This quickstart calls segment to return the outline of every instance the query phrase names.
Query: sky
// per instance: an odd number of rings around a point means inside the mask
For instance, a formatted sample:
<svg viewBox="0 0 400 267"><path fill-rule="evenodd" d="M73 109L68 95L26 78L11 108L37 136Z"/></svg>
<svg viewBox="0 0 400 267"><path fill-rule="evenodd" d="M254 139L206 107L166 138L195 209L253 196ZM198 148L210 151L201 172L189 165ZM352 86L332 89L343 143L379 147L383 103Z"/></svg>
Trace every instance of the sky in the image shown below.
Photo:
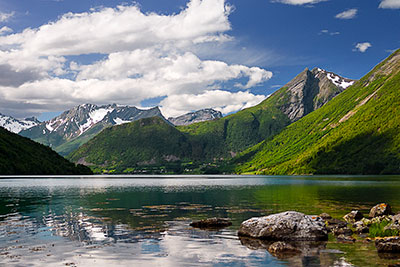
<svg viewBox="0 0 400 267"><path fill-rule="evenodd" d="M118 1L114 0L0 0L0 113L20 118L34 116L46 119L79 104L90 103L99 105L115 103L140 107L159 106L166 117L175 116L204 108L213 108L227 114L256 105L289 81L305 68L319 67L349 78L359 79L396 49L400 47L400 0L163 0Z"/></svg>

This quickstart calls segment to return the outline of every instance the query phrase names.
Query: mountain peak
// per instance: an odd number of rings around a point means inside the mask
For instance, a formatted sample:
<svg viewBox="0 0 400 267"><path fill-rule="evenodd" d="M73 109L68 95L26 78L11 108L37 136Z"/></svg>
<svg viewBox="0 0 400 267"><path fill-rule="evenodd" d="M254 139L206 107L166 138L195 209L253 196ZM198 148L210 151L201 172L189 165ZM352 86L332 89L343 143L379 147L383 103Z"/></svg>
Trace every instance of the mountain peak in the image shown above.
<svg viewBox="0 0 400 267"><path fill-rule="evenodd" d="M281 110L289 117L290 121L295 121L301 118L307 114L321 107L331 99L338 94L354 83L354 81L350 79L344 78L332 72L330 72L320 68L314 68L310 71L307 67L303 72L300 73L283 87L286 92L284 96L288 98L282 102Z"/></svg>
<svg viewBox="0 0 400 267"><path fill-rule="evenodd" d="M188 125L199 122L207 121L216 119L221 118L222 118L222 113L213 109L209 108L205 108L207 109L202 109L197 111L188 113L174 118L171 117L167 119L173 124L177 126Z"/></svg>

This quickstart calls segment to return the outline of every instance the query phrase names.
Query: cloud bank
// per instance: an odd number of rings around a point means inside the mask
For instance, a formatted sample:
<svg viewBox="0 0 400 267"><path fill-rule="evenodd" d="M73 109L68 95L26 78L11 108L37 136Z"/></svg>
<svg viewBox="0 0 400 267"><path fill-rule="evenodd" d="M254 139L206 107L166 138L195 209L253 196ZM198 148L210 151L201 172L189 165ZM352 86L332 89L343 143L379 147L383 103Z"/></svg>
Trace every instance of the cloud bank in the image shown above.
<svg viewBox="0 0 400 267"><path fill-rule="evenodd" d="M40 112L67 109L74 105L88 102L100 104L115 103L140 106L143 101L156 98L164 99L159 103L166 116L176 116L195 109L213 107L227 113L255 104L263 100L265 96L252 94L248 89L262 84L272 77L272 73L260 68L234 64L228 64L220 60L204 60L195 54L195 46L229 42L234 38L227 34L232 29L228 18L233 9L222 0L191 0L181 12L171 15L162 15L154 13L143 13L137 5L123 5L112 8L102 8L79 14L71 13L65 14L57 20L33 29L28 28L18 33L11 34L11 29L4 27L0 37L0 96L9 103L8 108L11 113L15 113L23 107L30 107L29 112ZM97 61L83 64L78 60L81 55L96 57ZM224 89L227 83L233 90Z"/></svg>

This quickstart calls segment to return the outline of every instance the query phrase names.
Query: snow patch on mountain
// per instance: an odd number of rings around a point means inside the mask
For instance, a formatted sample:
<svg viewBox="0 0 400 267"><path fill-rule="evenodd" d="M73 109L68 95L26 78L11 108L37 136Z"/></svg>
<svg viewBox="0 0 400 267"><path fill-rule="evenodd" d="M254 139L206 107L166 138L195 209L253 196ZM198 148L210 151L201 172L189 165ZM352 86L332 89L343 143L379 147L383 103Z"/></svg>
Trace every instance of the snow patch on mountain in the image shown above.
<svg viewBox="0 0 400 267"><path fill-rule="evenodd" d="M325 70L320 68L317 68L317 72L318 71L315 75L315 78L318 78L320 74L326 75L327 78L335 85L344 89L346 89L350 86L354 84L355 81L350 79L344 78L331 72Z"/></svg>
<svg viewBox="0 0 400 267"><path fill-rule="evenodd" d="M115 118L114 121L116 125L121 125L122 124L132 122L128 120L123 120L120 118Z"/></svg>
<svg viewBox="0 0 400 267"><path fill-rule="evenodd" d="M82 125L79 126L80 133L79 135L83 134L85 132L89 129L94 125L99 122L103 120L105 116L115 110L113 109L115 108L98 108L100 109L96 109L89 113L89 118L88 118L86 123Z"/></svg>

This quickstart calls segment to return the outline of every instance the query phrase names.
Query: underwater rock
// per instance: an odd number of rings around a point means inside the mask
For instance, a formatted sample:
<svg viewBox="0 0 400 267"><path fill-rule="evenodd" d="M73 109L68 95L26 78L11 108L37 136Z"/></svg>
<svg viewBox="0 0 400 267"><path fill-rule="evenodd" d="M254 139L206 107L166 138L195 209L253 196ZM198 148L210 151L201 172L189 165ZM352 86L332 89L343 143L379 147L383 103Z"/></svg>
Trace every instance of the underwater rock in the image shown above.
<svg viewBox="0 0 400 267"><path fill-rule="evenodd" d="M229 219L225 218L210 218L206 219L197 221L192 221L194 222L190 223L190 226L198 228L221 228L229 226L233 225L232 224Z"/></svg>

